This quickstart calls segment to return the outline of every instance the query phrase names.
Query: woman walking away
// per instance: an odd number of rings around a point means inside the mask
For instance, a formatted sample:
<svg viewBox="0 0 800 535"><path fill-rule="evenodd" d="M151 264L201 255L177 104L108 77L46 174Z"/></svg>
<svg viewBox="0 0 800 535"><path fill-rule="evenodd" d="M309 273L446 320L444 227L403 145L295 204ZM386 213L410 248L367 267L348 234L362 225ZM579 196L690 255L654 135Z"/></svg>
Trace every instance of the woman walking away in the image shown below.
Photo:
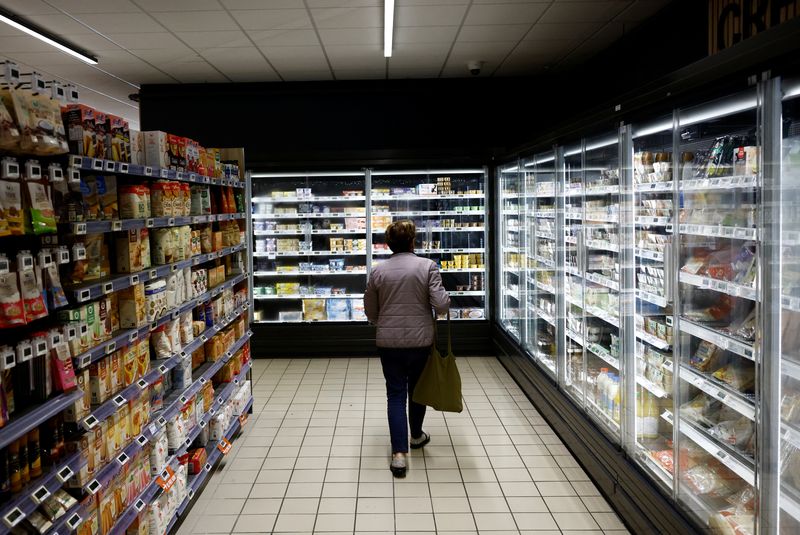
<svg viewBox="0 0 800 535"><path fill-rule="evenodd" d="M426 407L416 403L411 399L415 386L426 363L434 337L432 309L439 315L449 310L450 299L442 284L441 275L435 262L414 255L415 228L413 221L401 219L388 226L385 233L386 241L394 255L372 269L364 297L365 311L370 323L377 325L377 344L387 388L387 409L393 456L389 467L395 477L405 477L407 465L406 458L409 444L408 427L411 433L411 448L421 448L430 441L430 436L422 430ZM408 421L406 417L406 401L409 406Z"/></svg>

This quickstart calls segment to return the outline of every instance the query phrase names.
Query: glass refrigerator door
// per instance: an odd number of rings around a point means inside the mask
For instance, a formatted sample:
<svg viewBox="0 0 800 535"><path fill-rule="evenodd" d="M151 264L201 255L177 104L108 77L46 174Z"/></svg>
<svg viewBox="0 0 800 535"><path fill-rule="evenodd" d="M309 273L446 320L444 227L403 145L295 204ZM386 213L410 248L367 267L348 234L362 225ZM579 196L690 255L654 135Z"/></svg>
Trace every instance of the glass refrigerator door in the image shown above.
<svg viewBox="0 0 800 535"><path fill-rule="evenodd" d="M756 91L680 112L676 178L679 182L677 277L679 366L677 412L664 408L665 425L675 425L679 500L704 523L724 525L734 503L737 511L735 521L747 532L756 529L753 508L756 479L755 450L756 438L756 365L760 319L759 262L761 247L758 224L761 195L758 162L760 149L757 134ZM659 333L662 325L649 325L650 334ZM670 337L669 325L662 327Z"/></svg>
<svg viewBox="0 0 800 535"><path fill-rule="evenodd" d="M451 296L450 316L455 321L485 320L486 316L485 247L487 233L485 205L486 174L484 169L447 171L392 171L376 170L371 172L370 209L372 221L372 266L384 261L392 253L385 241L385 229L391 222L406 219L414 221L417 230L416 254L433 260L439 267L444 286Z"/></svg>
<svg viewBox="0 0 800 535"><path fill-rule="evenodd" d="M254 322L275 323L329 322L340 321L366 321L363 311L363 295L366 285L366 256L365 172L340 173L278 174L260 175L252 180L252 213L254 240L254 283Z"/></svg>
<svg viewBox="0 0 800 535"><path fill-rule="evenodd" d="M500 317L501 323L510 335L518 341L522 343L522 320L524 316L524 308L521 302L524 285L521 272L525 266L521 251L521 222L524 195L522 175L517 165L499 169L500 224L499 241L502 261L498 287L500 295Z"/></svg>
<svg viewBox="0 0 800 535"><path fill-rule="evenodd" d="M781 225L781 255L780 264L782 268L781 287L781 391L780 415L781 419L780 472L780 519L781 533L800 533L800 84L796 81L792 84L784 83L784 91L782 132L781 169L782 218Z"/></svg>
<svg viewBox="0 0 800 535"><path fill-rule="evenodd" d="M575 280L583 282L584 337L586 353L586 406L604 430L619 441L622 415L623 383L620 366L621 346L620 336L621 310L620 305L620 181L619 136L615 134L585 141L583 167L583 229L579 238L577 265L572 268L577 270Z"/></svg>
<svg viewBox="0 0 800 535"><path fill-rule="evenodd" d="M566 146L563 161L564 171L564 184L562 194L563 201L564 225L563 229L565 317L566 351L565 384L567 393L573 398L578 405L583 406L587 390L594 392L594 378L587 378L586 359L586 319L584 297L583 263L584 253L582 246L584 228L583 191L584 175L583 152L582 145ZM594 407L594 396L586 402L596 413Z"/></svg>
<svg viewBox="0 0 800 535"><path fill-rule="evenodd" d="M557 376L557 321L559 314L557 300L557 282L556 179L555 159L553 153L538 156L524 165L526 189L526 231L527 243L524 260L528 268L526 276L528 321L526 347L539 363L553 377Z"/></svg>
<svg viewBox="0 0 800 535"><path fill-rule="evenodd" d="M674 187L672 170L673 121L670 115L652 125L646 124L633 129L633 164L635 247L634 252L635 266L634 285L635 289L636 361L635 414L635 451L637 460L655 480L671 493L673 488L673 426L660 416L664 410L673 411L673 386L674 362L671 341L666 329L672 326L673 265L672 258L673 205Z"/></svg>

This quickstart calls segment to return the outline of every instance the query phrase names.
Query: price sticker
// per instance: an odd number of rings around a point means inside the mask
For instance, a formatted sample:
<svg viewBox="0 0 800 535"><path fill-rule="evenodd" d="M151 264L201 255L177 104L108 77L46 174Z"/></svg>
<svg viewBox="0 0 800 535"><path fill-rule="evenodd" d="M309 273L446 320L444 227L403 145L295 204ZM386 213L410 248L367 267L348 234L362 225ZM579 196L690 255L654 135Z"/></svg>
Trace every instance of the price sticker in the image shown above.
<svg viewBox="0 0 800 535"><path fill-rule="evenodd" d="M162 375L166 374L168 370L166 366L162 364L163 365L160 365L158 369L159 371Z"/></svg>
<svg viewBox="0 0 800 535"><path fill-rule="evenodd" d="M84 289L79 292L78 297L78 302L84 302L90 299L91 297L91 290L89 289Z"/></svg>
<svg viewBox="0 0 800 535"><path fill-rule="evenodd" d="M147 218L145 221L145 225L147 228L151 228L154 226L155 222L153 218Z"/></svg>
<svg viewBox="0 0 800 535"><path fill-rule="evenodd" d="M184 172L178 171L176 175L176 178L179 180L183 180L186 178Z"/></svg>
<svg viewBox="0 0 800 535"><path fill-rule="evenodd" d="M141 512L144 508L146 504L143 500L139 499L135 502L134 507L137 511L137 512Z"/></svg>
<svg viewBox="0 0 800 535"><path fill-rule="evenodd" d="M136 442L143 448L148 441L147 437L144 435L140 435L136 438Z"/></svg>
<svg viewBox="0 0 800 535"><path fill-rule="evenodd" d="M144 175L147 176L152 176L153 174L153 168L149 166L145 166L144 169Z"/></svg>
<svg viewBox="0 0 800 535"><path fill-rule="evenodd" d="M169 176L169 170L167 169L162 169L164 168L160 169L160 174L161 178L168 178Z"/></svg>
<svg viewBox="0 0 800 535"><path fill-rule="evenodd" d="M99 422L99 420L93 415L91 415L84 419L83 424L86 429L89 430L93 429Z"/></svg>
<svg viewBox="0 0 800 535"><path fill-rule="evenodd" d="M93 170L102 171L103 169L103 160L99 159L93 159L92 164L92 168Z"/></svg>
<svg viewBox="0 0 800 535"><path fill-rule="evenodd" d="M86 223L75 223L73 226L73 233L77 235L85 235L87 232L87 228Z"/></svg>
<svg viewBox="0 0 800 535"><path fill-rule="evenodd" d="M230 441L223 437L218 444L217 447L219 450L223 455L227 455L231 449L232 445Z"/></svg>
<svg viewBox="0 0 800 535"><path fill-rule="evenodd" d="M127 454L125 453L121 453L116 459L117 462L122 466L126 464L128 462L129 458Z"/></svg>
<svg viewBox="0 0 800 535"><path fill-rule="evenodd" d="M156 478L156 483L164 492L168 492L176 482L177 476L174 470L168 465L163 472Z"/></svg>
<svg viewBox="0 0 800 535"><path fill-rule="evenodd" d="M113 399L113 401L117 407L121 407L127 404L127 401L125 397L121 395L119 395Z"/></svg>

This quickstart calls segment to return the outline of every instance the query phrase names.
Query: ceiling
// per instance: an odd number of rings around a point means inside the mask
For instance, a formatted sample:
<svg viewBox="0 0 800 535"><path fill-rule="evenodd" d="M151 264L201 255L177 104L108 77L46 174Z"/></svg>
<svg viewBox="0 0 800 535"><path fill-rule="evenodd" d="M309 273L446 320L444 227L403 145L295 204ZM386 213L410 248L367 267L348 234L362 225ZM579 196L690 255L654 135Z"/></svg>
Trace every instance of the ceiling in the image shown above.
<svg viewBox="0 0 800 535"><path fill-rule="evenodd" d="M229 82L461 77L470 76L466 63L472 60L484 61L480 76L532 75L547 69L562 69L581 64L667 4L669 0L396 0L393 57L383 58L383 0L0 0L0 5L96 55L100 64L91 67L13 28L0 23L0 54L22 66L79 86L82 101L138 123L138 106L127 97L145 83Z"/></svg>

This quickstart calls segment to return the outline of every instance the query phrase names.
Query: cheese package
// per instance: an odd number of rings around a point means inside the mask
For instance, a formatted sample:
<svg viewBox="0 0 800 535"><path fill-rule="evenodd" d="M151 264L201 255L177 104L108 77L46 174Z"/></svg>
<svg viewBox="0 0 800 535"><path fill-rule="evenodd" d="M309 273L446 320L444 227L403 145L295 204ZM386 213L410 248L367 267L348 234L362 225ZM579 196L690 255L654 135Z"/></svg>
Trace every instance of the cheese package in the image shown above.
<svg viewBox="0 0 800 535"><path fill-rule="evenodd" d="M326 299L303 299L302 303L303 309L303 319L306 321L318 321L327 319L326 312Z"/></svg>

